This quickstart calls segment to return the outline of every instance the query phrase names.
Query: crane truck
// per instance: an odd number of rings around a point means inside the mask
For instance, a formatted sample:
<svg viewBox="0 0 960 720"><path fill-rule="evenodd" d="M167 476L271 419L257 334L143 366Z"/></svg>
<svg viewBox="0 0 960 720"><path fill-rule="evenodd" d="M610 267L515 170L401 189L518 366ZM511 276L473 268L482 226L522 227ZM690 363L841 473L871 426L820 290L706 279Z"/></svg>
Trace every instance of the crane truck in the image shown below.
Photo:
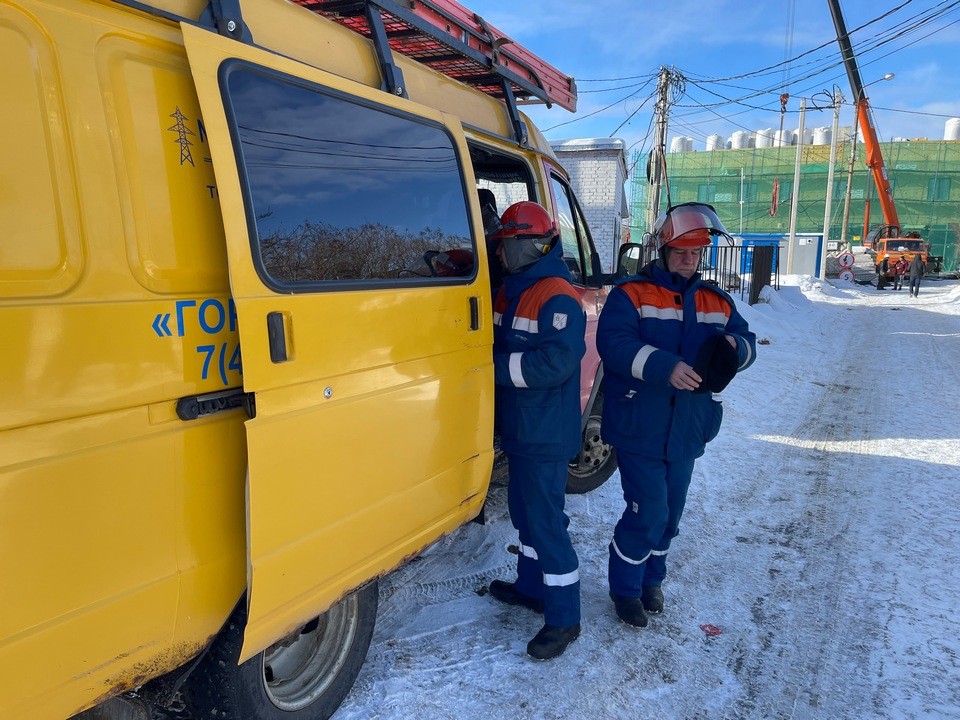
<svg viewBox="0 0 960 720"><path fill-rule="evenodd" d="M894 264L903 256L909 261L919 252L928 272L939 272L942 258L930 256L928 245L917 232L903 233L877 134L870 117L870 107L838 0L827 0L835 27L844 65L854 97L858 122L863 138L865 149L865 164L871 172L877 190L885 223L865 233L863 245L875 251L875 264L879 274L884 259L888 260L887 276L892 277Z"/></svg>

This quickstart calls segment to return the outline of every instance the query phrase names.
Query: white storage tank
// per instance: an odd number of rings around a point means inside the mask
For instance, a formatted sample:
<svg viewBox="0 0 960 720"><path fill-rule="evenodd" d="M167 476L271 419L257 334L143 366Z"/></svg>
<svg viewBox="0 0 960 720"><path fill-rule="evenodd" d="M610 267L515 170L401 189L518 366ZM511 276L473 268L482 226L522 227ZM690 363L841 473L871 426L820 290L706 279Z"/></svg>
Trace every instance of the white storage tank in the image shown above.
<svg viewBox="0 0 960 720"><path fill-rule="evenodd" d="M791 130L777 130L774 135L774 147L780 147L789 146L794 144L794 132Z"/></svg>
<svg viewBox="0 0 960 720"><path fill-rule="evenodd" d="M726 145L726 140L721 134L712 134L706 138L706 150L709 151L724 149Z"/></svg>
<svg viewBox="0 0 960 720"><path fill-rule="evenodd" d="M670 153L679 153L692 151L693 147L693 138L685 136L676 136L671 140L670 147Z"/></svg>
<svg viewBox="0 0 960 720"><path fill-rule="evenodd" d="M813 145L830 145L832 138L832 127L816 127L813 132Z"/></svg>
<svg viewBox="0 0 960 720"><path fill-rule="evenodd" d="M794 133L795 144L799 144L808 145L812 144L813 138L813 129L805 127L803 131L803 135L802 140L799 136L799 127Z"/></svg>
<svg viewBox="0 0 960 720"><path fill-rule="evenodd" d="M952 118L945 121L944 140L960 140L960 118Z"/></svg>
<svg viewBox="0 0 960 720"><path fill-rule="evenodd" d="M772 128L766 128L761 130L756 131L755 147L760 148L768 148L773 146L774 140L774 132Z"/></svg>
<svg viewBox="0 0 960 720"><path fill-rule="evenodd" d="M734 132L731 136L731 145L733 149L744 149L749 148L750 133L746 131L741 130Z"/></svg>

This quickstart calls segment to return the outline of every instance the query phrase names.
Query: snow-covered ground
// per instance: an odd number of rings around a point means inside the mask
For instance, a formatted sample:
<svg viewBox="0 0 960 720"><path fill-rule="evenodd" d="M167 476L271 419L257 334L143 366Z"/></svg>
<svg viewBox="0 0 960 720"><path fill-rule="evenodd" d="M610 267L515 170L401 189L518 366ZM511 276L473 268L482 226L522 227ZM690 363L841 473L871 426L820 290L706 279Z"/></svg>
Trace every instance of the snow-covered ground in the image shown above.
<svg viewBox="0 0 960 720"><path fill-rule="evenodd" d="M506 549L517 540L507 515L505 486L491 487L485 526L467 525L382 582L378 626L363 671L334 720L502 718L573 719L600 718L960 718L960 402L960 285L925 280L919 299L897 292L794 276L758 305L739 307L760 340L758 361L726 390L724 427L696 468L680 533L669 554L665 612L640 631L617 621L606 591L607 544L622 503L617 474L592 494L568 497L572 536L580 561L584 632L559 660L533 662L524 647L541 625L541 616L494 602L484 590L492 578L513 578L514 557ZM713 636L702 628L712 625L722 632Z"/></svg>

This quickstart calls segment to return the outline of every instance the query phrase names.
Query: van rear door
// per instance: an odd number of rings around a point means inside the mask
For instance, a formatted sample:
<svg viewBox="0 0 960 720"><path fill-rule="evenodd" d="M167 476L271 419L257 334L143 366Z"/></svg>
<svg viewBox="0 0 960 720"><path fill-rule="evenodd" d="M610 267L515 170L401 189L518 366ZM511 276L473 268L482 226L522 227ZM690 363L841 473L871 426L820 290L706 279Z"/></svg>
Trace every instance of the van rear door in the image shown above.
<svg viewBox="0 0 960 720"><path fill-rule="evenodd" d="M493 386L489 292L485 259L476 241L481 231L468 152L459 121L417 104L188 25L182 31L200 102L217 184L210 195L219 199L225 226L230 277L240 335L244 390L255 395L256 415L246 423L248 450L247 515L249 617L242 660L326 609L359 584L390 569L479 512L491 471Z"/></svg>

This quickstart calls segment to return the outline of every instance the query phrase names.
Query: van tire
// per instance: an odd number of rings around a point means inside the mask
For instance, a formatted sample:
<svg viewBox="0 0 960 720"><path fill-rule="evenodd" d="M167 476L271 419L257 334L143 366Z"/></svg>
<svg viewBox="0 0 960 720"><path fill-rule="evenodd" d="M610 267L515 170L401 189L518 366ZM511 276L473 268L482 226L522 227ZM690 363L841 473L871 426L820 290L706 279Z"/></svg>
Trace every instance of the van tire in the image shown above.
<svg viewBox="0 0 960 720"><path fill-rule="evenodd" d="M220 718L227 720L326 720L338 709L353 685L363 663L373 634L378 604L378 583L372 581L345 598L315 620L238 666L247 614L246 602L241 602L199 667L191 674L186 691L188 704L197 719Z"/></svg>
<svg viewBox="0 0 960 720"><path fill-rule="evenodd" d="M582 445L580 453L569 462L566 492L570 494L583 494L591 491L602 485L613 473L617 469L616 451L614 447L604 442L601 436L603 401L603 394L597 394L582 436Z"/></svg>

